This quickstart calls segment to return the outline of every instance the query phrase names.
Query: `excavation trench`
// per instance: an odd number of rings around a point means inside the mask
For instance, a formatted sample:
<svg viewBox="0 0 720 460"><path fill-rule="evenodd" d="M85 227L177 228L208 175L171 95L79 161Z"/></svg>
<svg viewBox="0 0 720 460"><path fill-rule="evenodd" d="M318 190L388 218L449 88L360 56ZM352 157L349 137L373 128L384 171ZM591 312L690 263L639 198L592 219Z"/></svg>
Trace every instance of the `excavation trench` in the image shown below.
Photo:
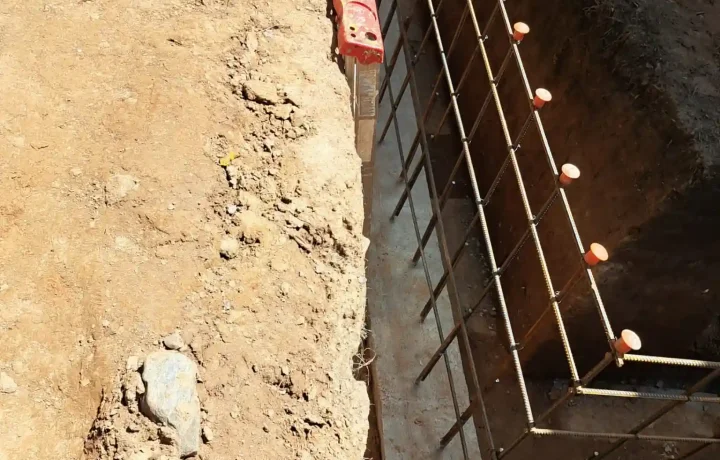
<svg viewBox="0 0 720 460"><path fill-rule="evenodd" d="M715 237L720 223L715 204L720 192L717 176L718 144L718 47L720 6L700 1L683 4L555 1L541 3L522 1L506 5L510 22L525 21L531 30L518 46L532 90L545 86L554 97L540 112L556 169L570 162L582 173L565 191L585 251L595 241L609 251L609 260L592 268L614 337L627 328L642 337L642 354L718 360L718 286L720 250ZM457 419L447 374L452 372L460 414L468 407L474 387L473 366L483 394L496 447L507 447L525 426L525 413L508 352L510 348L495 286L489 286L491 263L480 227L470 177L464 164L452 175L463 144L444 77L434 86L442 65L434 30L423 41L431 16L425 1L413 15L413 1L399 1L396 6L402 18L410 17L406 46L393 67L393 48L401 37L394 17L385 40L390 86L383 89L376 134L387 133L377 146L374 174L372 240L368 261L368 307L375 347L377 414L386 458L462 458L464 453L486 455L490 442L478 403L463 433L438 454L439 440ZM565 295L564 289L583 262L561 199L554 200L537 222L537 240L528 236L528 219L496 106L473 25L463 0L445 0L433 3L481 198L492 198L483 204L496 265L503 268L501 282L535 417L565 394L571 374L553 313L547 314L549 293L537 248L539 242L555 292L563 291L559 306L579 375L587 373L608 352L608 338L588 283L577 281ZM512 54L504 71L500 72L510 47L502 14L491 15L496 2L473 4L489 64L494 73L509 135L514 144L524 125L529 128L516 147L516 157L533 217L548 202L556 183L537 125L533 121L521 74ZM655 400L573 397L544 422L550 429L626 433L665 403ZM597 387L627 391L679 391L708 373L703 369L630 363L619 369L613 363L597 382ZM718 405L692 402L679 407L643 433L713 437ZM610 447L608 441L568 438L538 438L525 441L507 458L582 458ZM423 166L412 189L413 208L406 202L396 218L389 220L404 189L399 151L407 158L417 131L419 119L426 134L432 174ZM608 458L679 458L697 448L697 444L666 442L628 442ZM479 304L467 323L468 346L456 339L423 382L414 381L439 347L437 323L446 337L461 316ZM432 188L448 191L442 214L444 238L436 226L422 259L413 264L417 233L422 234L433 217ZM422 324L419 315L429 298L426 271L434 288L459 249L464 248L447 286ZM474 135L470 131L488 96L489 104ZM422 158L418 148L408 171L410 177ZM692 458L712 458L713 448L705 448ZM409 68L413 70L407 90L399 97ZM392 2L381 4L381 18L386 18ZM392 120L392 99L397 103L397 126ZM718 393L712 384L705 391Z"/></svg>

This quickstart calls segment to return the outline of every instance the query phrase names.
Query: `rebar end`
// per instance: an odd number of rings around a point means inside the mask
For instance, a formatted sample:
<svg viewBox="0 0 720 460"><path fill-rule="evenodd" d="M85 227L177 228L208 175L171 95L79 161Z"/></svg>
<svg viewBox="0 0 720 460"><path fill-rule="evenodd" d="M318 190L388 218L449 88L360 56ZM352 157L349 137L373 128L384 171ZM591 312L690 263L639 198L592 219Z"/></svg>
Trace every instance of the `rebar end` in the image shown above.
<svg viewBox="0 0 720 460"><path fill-rule="evenodd" d="M530 32L529 26L525 23L521 22L518 22L513 25L513 38L517 43L523 40L524 36Z"/></svg>
<svg viewBox="0 0 720 460"><path fill-rule="evenodd" d="M537 109L541 109L544 105L552 100L552 94L547 90L543 88L538 88L535 92L535 96L533 100L533 106Z"/></svg>
<svg viewBox="0 0 720 460"><path fill-rule="evenodd" d="M597 243L592 243L589 250L584 254L584 259L588 266L592 267L596 265L601 262L604 262L608 260L608 253L606 249L601 244Z"/></svg>
<svg viewBox="0 0 720 460"><path fill-rule="evenodd" d="M620 338L617 339L614 344L615 350L619 353L617 354L623 355L631 351L637 351L641 349L642 343L640 337L634 332L628 329L626 329L621 332Z"/></svg>
<svg viewBox="0 0 720 460"><path fill-rule="evenodd" d="M559 181L562 186L568 186L576 179L580 178L580 171L575 165L568 163L562 165L561 169L561 173L559 177Z"/></svg>

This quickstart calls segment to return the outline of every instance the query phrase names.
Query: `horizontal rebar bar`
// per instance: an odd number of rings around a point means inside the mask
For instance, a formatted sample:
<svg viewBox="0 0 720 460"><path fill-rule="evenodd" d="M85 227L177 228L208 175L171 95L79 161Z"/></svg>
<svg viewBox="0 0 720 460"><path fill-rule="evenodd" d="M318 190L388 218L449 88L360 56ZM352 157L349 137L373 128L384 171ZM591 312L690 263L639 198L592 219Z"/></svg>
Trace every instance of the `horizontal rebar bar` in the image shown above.
<svg viewBox="0 0 720 460"><path fill-rule="evenodd" d="M720 362L701 360L686 359L634 354L627 354L623 357L626 362L636 362L654 364L661 364L675 366L692 367L710 369L720 369Z"/></svg>
<svg viewBox="0 0 720 460"><path fill-rule="evenodd" d="M653 441L676 442L707 443L720 443L720 438L706 437L690 437L663 435L649 435L639 434L590 432L541 428L531 428L531 433L536 436L562 436L584 438L607 439L642 440Z"/></svg>
<svg viewBox="0 0 720 460"><path fill-rule="evenodd" d="M664 400L669 401L689 402L712 403L720 403L720 397L714 396L697 396L665 392L645 392L621 390L617 390L590 388L579 387L576 390L579 395L614 397L637 399Z"/></svg>

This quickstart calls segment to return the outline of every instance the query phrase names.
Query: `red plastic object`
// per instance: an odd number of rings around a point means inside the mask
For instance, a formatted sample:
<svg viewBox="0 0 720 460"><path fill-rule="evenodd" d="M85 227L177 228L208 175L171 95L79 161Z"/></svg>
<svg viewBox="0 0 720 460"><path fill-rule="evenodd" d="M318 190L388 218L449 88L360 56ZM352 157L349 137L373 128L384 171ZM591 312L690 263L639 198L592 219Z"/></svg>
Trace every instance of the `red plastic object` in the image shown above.
<svg viewBox="0 0 720 460"><path fill-rule="evenodd" d="M367 65L382 62L384 58L384 49L375 0L333 0L333 5L337 14L339 27L338 34L338 47L341 55L355 58L359 64Z"/></svg>

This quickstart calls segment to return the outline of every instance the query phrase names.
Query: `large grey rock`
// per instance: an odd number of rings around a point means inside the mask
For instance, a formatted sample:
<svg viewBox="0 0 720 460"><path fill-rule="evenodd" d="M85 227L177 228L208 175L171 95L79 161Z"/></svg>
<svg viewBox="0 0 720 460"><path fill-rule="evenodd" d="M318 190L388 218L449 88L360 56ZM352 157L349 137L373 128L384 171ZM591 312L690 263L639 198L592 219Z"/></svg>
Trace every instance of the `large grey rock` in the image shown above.
<svg viewBox="0 0 720 460"><path fill-rule="evenodd" d="M196 389L197 367L187 356L175 351L160 351L149 354L145 361L142 378L145 383L145 394L141 404L141 409L144 414L156 422L161 422L174 428L178 434L180 454L183 458L197 454L200 444L201 421L200 404Z"/></svg>

